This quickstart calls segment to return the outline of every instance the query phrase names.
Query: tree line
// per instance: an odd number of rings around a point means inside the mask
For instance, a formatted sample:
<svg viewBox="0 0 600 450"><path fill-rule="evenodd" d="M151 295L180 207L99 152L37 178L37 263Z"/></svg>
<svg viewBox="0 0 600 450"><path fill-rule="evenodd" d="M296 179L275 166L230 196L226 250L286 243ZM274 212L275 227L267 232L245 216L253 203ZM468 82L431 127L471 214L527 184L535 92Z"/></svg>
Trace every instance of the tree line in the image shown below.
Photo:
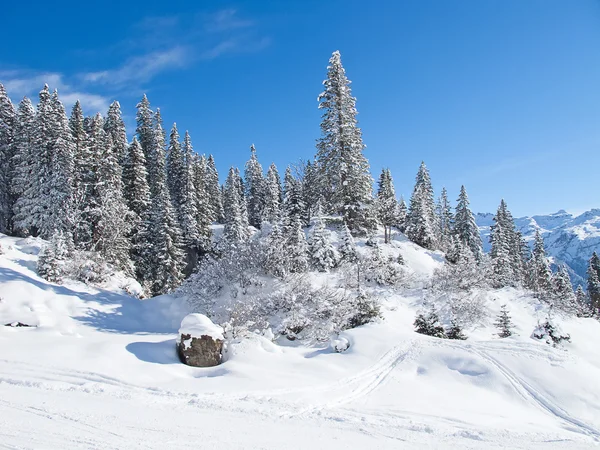
<svg viewBox="0 0 600 450"><path fill-rule="evenodd" d="M194 151L188 131L182 139L174 123L167 137L159 109L153 109L145 95L137 105L135 136L129 142L118 101L113 102L105 115L85 116L78 101L68 117L56 91L51 92L47 85L42 89L36 106L26 97L15 107L0 83L0 232L21 236L41 236L64 256L77 251L98 255L112 266L138 278L150 296L172 291L209 257L221 258L226 248L250 242L254 229L268 232L266 271L279 276L311 270L329 270L355 257L354 236L371 236L383 225L385 242L391 242L393 229L403 232L411 241L427 249L444 251L449 266L484 269L495 289L509 286L529 289L541 298L563 305L565 309L581 309L581 301L591 309L598 308L598 270L592 270L586 291L573 292L565 266L552 273L541 235L537 232L532 253L517 228L504 200L500 204L491 230L491 253L484 256L480 234L470 207L466 188L462 186L454 209L444 188L436 203L428 167L421 162L409 203L397 198L390 169L382 170L375 190L358 122L356 104L339 52L334 52L329 61L323 92L319 96L319 108L323 112L314 160L287 167L282 180L276 166L271 164L265 174L253 145L243 171L231 166L221 186L213 155L207 157ZM342 243L333 247L324 217L339 217ZM214 222L224 224L223 236L217 244L212 235ZM52 252L47 252L48 268L55 267ZM315 225L308 238L304 230L310 224Z"/></svg>

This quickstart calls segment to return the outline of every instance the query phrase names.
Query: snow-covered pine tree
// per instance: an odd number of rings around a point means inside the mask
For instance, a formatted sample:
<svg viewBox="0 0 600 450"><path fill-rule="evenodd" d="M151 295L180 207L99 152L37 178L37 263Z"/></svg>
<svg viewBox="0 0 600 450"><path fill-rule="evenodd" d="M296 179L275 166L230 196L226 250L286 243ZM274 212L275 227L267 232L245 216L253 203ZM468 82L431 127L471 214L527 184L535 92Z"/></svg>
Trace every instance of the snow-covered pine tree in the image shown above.
<svg viewBox="0 0 600 450"><path fill-rule="evenodd" d="M184 195L184 187L187 181L186 165L180 142L180 137L175 122L171 129L166 163L167 177L167 181L172 203L179 217L180 211L185 200Z"/></svg>
<svg viewBox="0 0 600 450"><path fill-rule="evenodd" d="M265 182L263 174L263 169L257 158L255 145L253 143L250 148L251 154L250 159L246 162L244 175L245 181L245 191L247 202L249 224L257 228L261 227L263 212L265 205Z"/></svg>
<svg viewBox="0 0 600 450"><path fill-rule="evenodd" d="M305 214L305 221L306 225L309 225L313 216L321 205L321 193L319 192L318 173L316 166L309 159L304 165L302 181L302 185L303 199L306 211Z"/></svg>
<svg viewBox="0 0 600 450"><path fill-rule="evenodd" d="M303 199L301 182L292 175L291 167L287 166L284 177L284 211L286 217L291 217L298 218L302 221L304 217L305 207Z"/></svg>
<svg viewBox="0 0 600 450"><path fill-rule="evenodd" d="M48 244L44 245L39 254L37 265L37 269L39 276L53 283L60 283L64 274L64 264L68 256L69 250L68 238L63 231L56 231L51 237Z"/></svg>
<svg viewBox="0 0 600 450"><path fill-rule="evenodd" d="M438 240L439 246L442 251L447 252L451 249L454 220L454 216L452 212L452 208L448 198L448 195L445 187L443 187L436 206L436 210L438 229Z"/></svg>
<svg viewBox="0 0 600 450"><path fill-rule="evenodd" d="M231 167L229 171L227 179L224 186L224 195L223 200L224 207L225 223L223 237L226 245L236 245L246 241L248 237L248 233L247 222L244 221L244 214L243 210L245 207L240 197L239 180L235 168Z"/></svg>
<svg viewBox="0 0 600 450"><path fill-rule="evenodd" d="M406 230L405 232L408 238L419 245L428 249L433 249L437 248L436 235L436 222L434 200L434 195L429 174L424 162L422 162L416 177L416 182L410 202L407 218Z"/></svg>
<svg viewBox="0 0 600 450"><path fill-rule="evenodd" d="M122 150L121 143L115 148L112 138L112 133L103 131L105 141L99 161L98 170L98 180L97 191L99 203L99 216L95 233L94 249L100 252L106 261L129 274L133 274L133 268L130 256L131 245L129 238L132 223L131 218L132 213L129 209L123 196L122 175L122 169L119 163L119 157Z"/></svg>
<svg viewBox="0 0 600 450"><path fill-rule="evenodd" d="M469 207L469 200L464 184L461 188L457 203L454 221L454 232L462 243L470 249L477 261L481 260L483 256L483 252L482 243L478 227L475 221L475 219Z"/></svg>
<svg viewBox="0 0 600 450"><path fill-rule="evenodd" d="M132 213L131 228L130 234L132 259L136 268L137 278L141 281L149 269L146 265L144 259L148 245L146 231L149 217L150 201L150 192L147 179L146 162L143 150L136 137L134 137L132 143L129 145L127 155L124 161L123 175L125 199L129 209Z"/></svg>
<svg viewBox="0 0 600 450"><path fill-rule="evenodd" d="M206 254L211 249L212 243L212 234L211 225L213 221L213 211L211 205L211 200L208 195L207 184L207 159L203 156L199 157L193 150L190 137L188 132L185 133L183 149L185 156L186 164L191 164L193 187L195 194L196 226L198 230L199 250L200 255Z"/></svg>
<svg viewBox="0 0 600 450"><path fill-rule="evenodd" d="M265 181L265 200L262 220L273 224L280 220L281 214L281 210L280 195L281 191L280 178L278 174L277 168L273 162L268 169Z"/></svg>
<svg viewBox="0 0 600 450"><path fill-rule="evenodd" d="M315 224L309 236L308 245L310 260L312 266L319 271L326 272L336 266L339 260L339 256L331 241L330 233L326 228L322 213L321 208L317 209Z"/></svg>
<svg viewBox="0 0 600 450"><path fill-rule="evenodd" d="M33 163L26 188L22 195L18 198L15 207L16 215L14 219L16 227L22 230L28 230L34 236L39 235L41 222L45 219L45 206L48 193L47 182L50 176L51 154L49 150L50 140L49 131L52 126L52 116L50 94L47 84L39 93L39 100L32 129L32 139L30 151L31 159Z"/></svg>
<svg viewBox="0 0 600 450"><path fill-rule="evenodd" d="M176 174L180 173L180 180L176 181L171 178L170 183L172 195L173 201L182 235L182 243L186 256L186 262L185 275L191 274L197 263L200 252L208 246L204 239L201 243L200 226L200 219L203 217L198 210L202 196L197 190L197 186L203 190L203 176L193 153L190 136L187 130L184 138L185 144L183 150L179 145L179 136L174 124L171 136L169 150L173 149L174 153L170 161L173 165L167 175L172 177ZM210 229L206 230L211 222L202 224L204 234L203 239L210 235Z"/></svg>
<svg viewBox="0 0 600 450"><path fill-rule="evenodd" d="M56 89L51 96L51 120L52 128L50 132L50 176L48 180L45 219L39 226L41 236L48 238L56 231L62 231L70 236L72 232L74 223L73 196L73 144L68 119L64 107L58 97Z"/></svg>
<svg viewBox="0 0 600 450"><path fill-rule="evenodd" d="M499 330L498 335L501 338L505 338L510 337L513 333L514 324L512 322L511 318L507 309L507 305L505 304L501 306L501 310L495 322L495 327Z"/></svg>
<svg viewBox="0 0 600 450"><path fill-rule="evenodd" d="M396 221L395 225L400 232L404 233L406 229L407 213L407 208L406 203L402 195L398 203L396 215Z"/></svg>
<svg viewBox="0 0 600 450"><path fill-rule="evenodd" d="M355 242L353 237L349 229L345 223L342 225L341 238L341 242L338 251L341 261L345 262L352 263L356 262L357 258L357 252Z"/></svg>
<svg viewBox="0 0 600 450"><path fill-rule="evenodd" d="M536 229L534 240L534 245L532 257L530 263L530 269L532 284L531 284L533 292L539 297L546 299L551 296L553 291L552 278L552 274L548 260L546 256L544 245L544 241L539 229Z"/></svg>
<svg viewBox="0 0 600 450"><path fill-rule="evenodd" d="M128 148L128 143L125 125L122 116L120 104L118 101L114 101L109 107L104 124L104 130L111 138L113 146L113 154L115 155L120 166L123 167L124 160L127 154Z"/></svg>
<svg viewBox="0 0 600 450"><path fill-rule="evenodd" d="M287 251L287 271L290 273L305 273L308 269L308 247L303 227L302 219L297 216L285 217L283 233L284 240Z"/></svg>
<svg viewBox="0 0 600 450"><path fill-rule="evenodd" d="M281 228L278 222L273 222L271 231L266 240L265 247L265 271L269 274L277 277L282 278L287 274L287 269L288 265L287 260L288 257L284 239Z"/></svg>
<svg viewBox="0 0 600 450"><path fill-rule="evenodd" d="M213 155L209 155L207 162L207 173L206 178L208 198L209 198L212 212L212 218L211 222L224 223L224 212L222 190L219 181L219 177L214 160Z"/></svg>
<svg viewBox="0 0 600 450"><path fill-rule="evenodd" d="M287 264L287 272L292 273L300 273L305 272L308 268L308 248L305 234L303 228L303 215L305 210L302 195L302 188L300 182L291 175L291 170L288 166L284 180L285 192L283 226L282 232L285 244L288 251Z"/></svg>
<svg viewBox="0 0 600 450"><path fill-rule="evenodd" d="M446 337L447 339L458 340L466 340L467 338L462 329L462 328L456 319L456 318L451 319L451 324L450 328L446 331Z"/></svg>
<svg viewBox="0 0 600 450"><path fill-rule="evenodd" d="M181 231L182 243L186 259L185 275L190 275L197 263L201 245L199 228L198 195L196 188L196 183L200 183L203 178L196 178L199 174L196 169L190 135L186 131L183 149L180 143L180 137L175 123L171 130L166 162L167 172L167 180L172 204L175 211L179 227Z"/></svg>
<svg viewBox="0 0 600 450"><path fill-rule="evenodd" d="M80 149L82 153L77 157L76 174L76 181L75 185L77 189L75 198L77 210L74 233L76 245L85 250L93 250L98 240L97 231L97 226L101 216L101 203L98 190L101 184L99 177L99 169L107 142L103 119L98 112L94 117L84 121L85 137ZM71 123L74 127L74 119Z"/></svg>
<svg viewBox="0 0 600 450"><path fill-rule="evenodd" d="M149 271L146 281L152 295L159 295L169 292L180 284L183 279L183 270L185 263L185 256L182 250L181 233L174 209L171 202L167 181L165 163L164 135L160 122L156 120L154 134L155 134L154 155L150 168L154 176L153 180L154 192L151 185L151 205L147 230L149 246L146 259Z"/></svg>
<svg viewBox="0 0 600 450"><path fill-rule="evenodd" d="M600 311L600 258L596 252L593 253L588 263L587 276L587 291L589 298L590 307L595 315Z"/></svg>
<svg viewBox="0 0 600 450"><path fill-rule="evenodd" d="M397 216L397 210L398 206L391 173L389 169L383 169L380 175L378 184L377 199L378 218L384 227L384 239L385 243L389 243L391 240L391 228L396 224Z"/></svg>
<svg viewBox="0 0 600 450"><path fill-rule="evenodd" d="M150 103L145 93L142 99L136 106L137 110L136 117L137 126L136 130L136 134L143 152L146 162L150 163L153 158L153 151L156 141L154 133L154 113L150 108Z"/></svg>
<svg viewBox="0 0 600 450"><path fill-rule="evenodd" d="M335 51L329 61L327 78L324 82L324 90L319 96L319 109L323 110L321 126L321 136L317 144L316 164L319 176L319 186L325 202L326 211L341 214L353 233L365 233L369 231L366 219L369 205L373 202L372 193L373 182L369 169L369 164L363 153L365 147L363 143L361 130L357 125L356 99L351 95L350 83L343 68L339 51Z"/></svg>
<svg viewBox="0 0 600 450"><path fill-rule="evenodd" d="M88 141L84 125L84 117L80 102L77 100L72 109L71 115L69 120L69 124L72 136L74 149L74 182L73 191L75 208L78 214L82 211L85 201L86 187L85 179L87 176L87 166L89 163L89 155L87 149ZM77 228L74 231L75 244L80 242L79 234ZM76 226L78 225L76 219Z"/></svg>
<svg viewBox="0 0 600 450"><path fill-rule="evenodd" d="M12 227L12 222L14 199L13 193L11 191L12 179L14 171L13 167L14 161L14 144L17 116L13 105L5 90L4 86L0 82L0 232L5 233L10 232Z"/></svg>
<svg viewBox="0 0 600 450"><path fill-rule="evenodd" d="M444 328L440 323L438 314L436 308L432 304L429 312L426 316L424 313L420 313L416 318L414 322L415 330L418 333L439 338L446 338L446 334Z"/></svg>
<svg viewBox="0 0 600 450"><path fill-rule="evenodd" d="M515 232L513 219L508 210L505 201L502 199L494 219L494 223L491 227L490 242L492 247L490 252L492 273L492 283L494 287L499 288L509 286L515 287L519 286L522 275L521 269L522 259L522 253L520 236Z"/></svg>
<svg viewBox="0 0 600 450"><path fill-rule="evenodd" d="M33 148L35 117L35 110L30 100L26 96L19 104L17 114L17 119L15 123L15 130L13 143L14 145L12 185L11 186L14 200L13 210L14 214L13 221L13 231L17 234L23 236L29 233L27 227L23 228L19 223L18 219L20 216L22 225L24 217L20 210L23 205L22 201L19 201L28 189L32 189L37 180L34 176L37 162L34 157Z"/></svg>
<svg viewBox="0 0 600 450"><path fill-rule="evenodd" d="M578 310L580 311L578 315L585 317L591 313L591 309L588 295L586 293L581 285L578 285L577 290L576 288L575 294Z"/></svg>
<svg viewBox="0 0 600 450"><path fill-rule="evenodd" d="M237 168L235 168L235 174L239 193L240 203L240 210L242 223L247 227L249 223L248 210L248 204L246 196L246 191L244 179L242 178L240 170Z"/></svg>
<svg viewBox="0 0 600 450"><path fill-rule="evenodd" d="M578 307L576 298L567 268L563 265L559 265L558 269L552 276L552 283L554 288L553 305L560 310L566 312L573 314L581 313Z"/></svg>

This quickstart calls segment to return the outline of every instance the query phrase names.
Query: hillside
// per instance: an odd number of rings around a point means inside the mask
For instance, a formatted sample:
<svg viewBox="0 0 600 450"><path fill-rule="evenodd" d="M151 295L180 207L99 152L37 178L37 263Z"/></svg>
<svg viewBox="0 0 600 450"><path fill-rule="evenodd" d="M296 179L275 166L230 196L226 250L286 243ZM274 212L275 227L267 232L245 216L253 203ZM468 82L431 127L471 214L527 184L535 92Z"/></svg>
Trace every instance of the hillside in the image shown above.
<svg viewBox="0 0 600 450"><path fill-rule="evenodd" d="M532 242L537 228L543 235L548 255L553 257L557 263L566 263L572 270L571 274L575 285L580 283L585 285L586 272L589 259L594 251L600 252L600 209L593 209L576 216L563 210L553 214L516 218L515 223L516 228L520 231L527 241ZM489 239L490 227L493 223L494 213L478 213L475 217L481 233L485 251L489 251L490 247Z"/></svg>
<svg viewBox="0 0 600 450"><path fill-rule="evenodd" d="M346 353L334 353L326 344L305 346L258 336L230 341L225 364L212 368L192 368L179 363L174 348L179 321L189 312L185 299L166 296L141 301L122 293L128 279L114 279L101 289L76 283L52 284L36 276L35 267L41 240L0 237L4 254L0 256L0 324L22 322L34 327L0 327L0 442L9 448L216 448L220 449L306 447L335 449L356 448L587 448L600 441L600 358L597 351L600 323L591 319L556 319L572 338L572 343L556 349L529 337L537 321L546 315L545 307L523 293L509 289L481 293L488 315L482 323L467 329L468 341L448 341L415 334L412 324L425 292L416 285L429 277L441 258L396 235L392 244L380 244L388 255L402 254L415 283L397 291L379 289L383 319L343 333L352 345ZM511 311L518 335L498 340L492 321L504 302Z"/></svg>

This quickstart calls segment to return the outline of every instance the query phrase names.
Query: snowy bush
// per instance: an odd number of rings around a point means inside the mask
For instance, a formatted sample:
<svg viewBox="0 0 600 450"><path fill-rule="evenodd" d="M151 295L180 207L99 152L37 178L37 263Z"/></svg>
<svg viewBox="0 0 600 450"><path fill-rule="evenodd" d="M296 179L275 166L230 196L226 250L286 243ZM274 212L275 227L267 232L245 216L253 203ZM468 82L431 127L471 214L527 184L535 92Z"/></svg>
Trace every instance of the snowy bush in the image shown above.
<svg viewBox="0 0 600 450"><path fill-rule="evenodd" d="M415 330L418 333L440 338L447 338L444 328L439 321L439 317L436 310L434 305L432 305L429 312L427 314L421 313L417 316L414 322Z"/></svg>
<svg viewBox="0 0 600 450"><path fill-rule="evenodd" d="M74 251L65 265L63 277L89 284L100 284L106 282L110 276L114 274L114 268L104 260L102 256L96 252Z"/></svg>
<svg viewBox="0 0 600 450"><path fill-rule="evenodd" d="M533 332L531 336L534 339L542 340L546 342L546 343L555 347L559 345L563 342L570 342L570 335L563 333L556 323L555 323L548 317L542 324L538 323Z"/></svg>
<svg viewBox="0 0 600 450"><path fill-rule="evenodd" d="M65 265L69 252L67 238L63 232L55 232L52 236L48 244L44 245L40 251L37 266L38 274L43 278L51 282L60 283L66 274Z"/></svg>
<svg viewBox="0 0 600 450"><path fill-rule="evenodd" d="M403 268L396 258L384 256L378 245L369 250L368 256L360 258L359 262L361 271L366 282L372 282L382 286L395 286L400 285L405 278L405 273Z"/></svg>
<svg viewBox="0 0 600 450"><path fill-rule="evenodd" d="M463 333L462 329L458 322L454 319L453 319L450 327L446 332L446 336L448 339L459 340L466 340L467 336Z"/></svg>
<svg viewBox="0 0 600 450"><path fill-rule="evenodd" d="M372 299L368 297L362 290L354 299L351 305L353 306L351 315L348 321L348 327L353 328L370 323L381 316L380 308L378 303Z"/></svg>

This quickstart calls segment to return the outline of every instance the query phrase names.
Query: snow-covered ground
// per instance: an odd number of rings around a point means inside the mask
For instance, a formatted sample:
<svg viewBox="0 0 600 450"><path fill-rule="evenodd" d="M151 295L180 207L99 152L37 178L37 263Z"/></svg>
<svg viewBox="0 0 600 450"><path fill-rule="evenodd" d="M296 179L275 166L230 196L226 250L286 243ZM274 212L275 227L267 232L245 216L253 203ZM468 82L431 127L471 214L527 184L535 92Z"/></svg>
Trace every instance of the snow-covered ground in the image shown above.
<svg viewBox="0 0 600 450"><path fill-rule="evenodd" d="M487 294L490 323L468 331L469 341L453 341L431 338L414 333L412 324L423 293L418 290L382 298L384 320L343 333L352 346L345 353L335 353L328 347L279 346L260 336L230 344L225 364L206 369L183 366L176 357L175 342L181 319L189 312L183 300L165 296L140 302L118 291L124 281L120 280L102 290L78 284L53 285L38 277L34 271L39 241L0 237L4 254L0 256L0 324L22 321L37 328L0 326L0 448L122 448L270 449L275 448L378 449L459 448L584 449L600 443L600 323L591 319L571 319L560 323L573 342L558 350L528 337L544 311L535 301L511 289ZM418 273L430 273L438 257L407 242L397 242L409 266ZM491 322L503 303L508 303L519 336L497 339Z"/></svg>

